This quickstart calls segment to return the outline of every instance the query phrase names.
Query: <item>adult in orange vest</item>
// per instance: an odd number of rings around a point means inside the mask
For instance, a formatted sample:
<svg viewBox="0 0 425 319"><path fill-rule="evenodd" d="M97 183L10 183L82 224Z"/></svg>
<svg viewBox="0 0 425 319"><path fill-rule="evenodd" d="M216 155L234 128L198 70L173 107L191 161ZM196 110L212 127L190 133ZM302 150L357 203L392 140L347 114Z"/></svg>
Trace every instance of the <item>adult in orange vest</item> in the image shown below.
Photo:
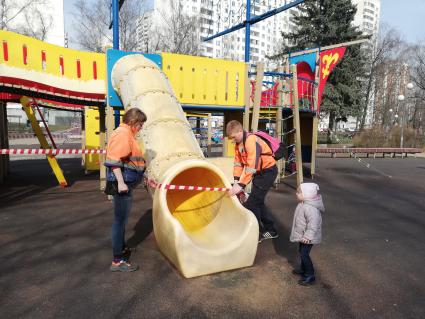
<svg viewBox="0 0 425 319"><path fill-rule="evenodd" d="M259 242L268 239L278 238L278 234L274 226L274 221L264 202L268 191L273 185L278 173L276 163L272 151L265 141L256 135L245 132L241 123L235 120L231 120L226 127L226 135L235 142L235 147L234 168L233 173L235 181L232 188L228 193L232 196L241 193L246 185L252 181L252 187L250 195L244 205L245 207L253 212L257 218L260 229Z"/></svg>
<svg viewBox="0 0 425 319"><path fill-rule="evenodd" d="M108 173L114 175L117 183L117 193L113 195L114 211L114 219L112 227L112 240L113 260L110 269L112 271L130 272L138 269L138 265L131 265L127 257L129 253L130 248L127 247L125 241L125 229L131 209L133 197L133 188L142 178L145 167L145 162L138 143L135 136L140 130L147 119L146 115L140 110L136 108L131 108L125 112L120 125L111 135L108 144L105 165L108 169Z"/></svg>

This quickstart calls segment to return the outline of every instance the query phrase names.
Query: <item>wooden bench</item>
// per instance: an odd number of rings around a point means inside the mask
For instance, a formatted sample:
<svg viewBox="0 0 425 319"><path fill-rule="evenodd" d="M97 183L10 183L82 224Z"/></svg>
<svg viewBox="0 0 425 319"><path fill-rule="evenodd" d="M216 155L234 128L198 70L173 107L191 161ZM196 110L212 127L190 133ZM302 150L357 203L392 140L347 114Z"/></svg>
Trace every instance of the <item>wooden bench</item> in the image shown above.
<svg viewBox="0 0 425 319"><path fill-rule="evenodd" d="M382 154L383 159L387 153L393 158L400 153L402 158L407 157L408 154L415 154L424 152L419 148L318 148L317 151L318 154L331 154L331 158L336 158L336 154L349 154L350 157L355 156L353 157L358 157L357 154L366 154L366 157L369 157L370 154L373 154L375 159L377 154Z"/></svg>

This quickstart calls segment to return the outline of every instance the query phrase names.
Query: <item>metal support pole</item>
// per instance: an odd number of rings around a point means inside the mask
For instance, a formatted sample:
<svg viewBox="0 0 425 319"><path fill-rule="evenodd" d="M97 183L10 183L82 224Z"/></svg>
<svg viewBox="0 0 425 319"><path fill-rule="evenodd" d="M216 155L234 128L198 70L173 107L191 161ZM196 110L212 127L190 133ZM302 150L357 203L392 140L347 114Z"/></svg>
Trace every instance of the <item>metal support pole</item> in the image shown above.
<svg viewBox="0 0 425 319"><path fill-rule="evenodd" d="M317 148L318 130L318 126L319 108L318 104L319 98L319 91L318 84L314 86L314 109L316 113L314 117L313 116L312 139L312 144L311 163L310 170L311 176L313 179L316 171L316 158ZM315 79L316 83L319 83L319 77L320 69L316 61Z"/></svg>
<svg viewBox="0 0 425 319"><path fill-rule="evenodd" d="M99 144L101 149L106 149L107 144L106 135L106 107L109 111L113 111L111 107L104 105L103 105L99 107ZM100 190L104 190L104 189L106 185L106 168L104 165L106 159L106 155L104 154L100 154L99 156L100 174Z"/></svg>
<svg viewBox="0 0 425 319"><path fill-rule="evenodd" d="M303 182L303 173L302 160L301 143L300 124L299 107L298 84L297 69L295 64L291 66L293 76L292 81L293 79L292 91L293 89L293 100L294 128L296 129L295 134L295 154L296 158L297 178L297 187Z"/></svg>
<svg viewBox="0 0 425 319"><path fill-rule="evenodd" d="M250 66L250 64L249 63L245 63L244 82L245 91L244 100L245 107L244 111L243 122L243 128L245 131L249 131L250 124L249 122L250 118L251 100L251 86L250 79L248 74Z"/></svg>
<svg viewBox="0 0 425 319"><path fill-rule="evenodd" d="M87 112L89 109L89 107L85 105L81 120L81 137L82 135L81 142L81 148L84 149L86 148L86 119L85 119ZM81 165L83 167L85 167L86 163L86 155L84 154L82 154L82 158Z"/></svg>
<svg viewBox="0 0 425 319"><path fill-rule="evenodd" d="M212 114L210 113L208 113L208 119L207 117L208 122L207 131L207 144L206 142L207 147L207 151L208 157L211 157L212 147L211 141L212 139Z"/></svg>
<svg viewBox="0 0 425 319"><path fill-rule="evenodd" d="M113 49L119 50L119 1L117 0L112 0L112 10L113 30Z"/></svg>
<svg viewBox="0 0 425 319"><path fill-rule="evenodd" d="M283 117L282 113L282 109L281 105L283 105L283 81L281 77L279 77L277 81L277 98L276 105L278 106L276 112L275 135L276 138L280 141L282 141L282 130L283 124L282 117ZM280 183L280 177L282 173L283 170L284 173L285 167L285 159L283 158L282 160L278 161L277 162L278 171L278 175L276 179L276 183ZM283 67L279 67L278 71L283 73Z"/></svg>
<svg viewBox="0 0 425 319"><path fill-rule="evenodd" d="M7 111L6 102L2 101L0 101L0 148L1 148L9 149L8 130ZM4 179L8 176L9 170L9 155L1 155L0 158L0 184L4 182Z"/></svg>
<svg viewBox="0 0 425 319"><path fill-rule="evenodd" d="M257 65L257 72L255 86L254 98L251 129L252 132L256 132L258 129L258 125L260 109L261 101L262 89L262 85L264 69L264 63L260 61Z"/></svg>
<svg viewBox="0 0 425 319"><path fill-rule="evenodd" d="M250 60L250 29L251 9L251 0L247 0L246 12L245 31L245 62L249 62Z"/></svg>
<svg viewBox="0 0 425 319"><path fill-rule="evenodd" d="M405 103L401 102L402 111L401 126L401 131L400 144L400 148L403 148L404 144L404 128L405 114L405 110L406 106Z"/></svg>

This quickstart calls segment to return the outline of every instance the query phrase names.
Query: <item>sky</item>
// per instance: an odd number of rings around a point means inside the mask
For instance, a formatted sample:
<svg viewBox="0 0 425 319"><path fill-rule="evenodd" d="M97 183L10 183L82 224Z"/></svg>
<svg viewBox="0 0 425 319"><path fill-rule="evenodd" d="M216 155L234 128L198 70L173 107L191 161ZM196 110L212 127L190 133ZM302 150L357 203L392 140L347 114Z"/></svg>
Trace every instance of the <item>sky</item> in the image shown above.
<svg viewBox="0 0 425 319"><path fill-rule="evenodd" d="M413 43L421 42L425 44L425 0L381 0L381 23L385 23L397 29L403 36L406 41ZM72 35L72 13L74 10L74 3L78 0L64 0L65 26L65 31ZM94 0L85 0L90 1Z"/></svg>
<svg viewBox="0 0 425 319"><path fill-rule="evenodd" d="M404 37L406 41L413 43L421 41L424 45L425 41L425 0L381 0L381 23L385 23L399 30Z"/></svg>

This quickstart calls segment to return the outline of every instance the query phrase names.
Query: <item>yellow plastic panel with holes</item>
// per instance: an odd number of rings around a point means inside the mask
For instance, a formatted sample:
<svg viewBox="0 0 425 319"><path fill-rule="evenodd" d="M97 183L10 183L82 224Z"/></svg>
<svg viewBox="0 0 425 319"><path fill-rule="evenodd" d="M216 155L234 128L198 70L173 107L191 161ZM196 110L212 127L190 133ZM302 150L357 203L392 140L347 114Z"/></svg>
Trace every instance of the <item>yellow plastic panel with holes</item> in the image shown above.
<svg viewBox="0 0 425 319"><path fill-rule="evenodd" d="M86 145L86 149L100 149L100 139L99 132L100 134L99 114L99 110L96 108L89 108L85 113L85 123ZM86 154L85 157L85 170L99 170L100 166L99 161L99 154ZM121 118L123 115L125 110L120 110Z"/></svg>
<svg viewBox="0 0 425 319"><path fill-rule="evenodd" d="M99 130L100 132L99 121L99 110L97 109L91 108L86 110L85 115L85 123L86 145L86 149L99 149L100 145ZM93 170L99 170L99 154L86 154L85 157L85 169L90 171Z"/></svg>
<svg viewBox="0 0 425 319"><path fill-rule="evenodd" d="M88 80L94 80L95 78L99 80L105 79L105 55L100 53L92 53L69 49L54 45L25 36L16 33L0 30L0 63L13 67L41 72L59 76L63 76L71 79ZM63 66L63 75L62 70L61 63ZM7 57L7 62L4 58Z"/></svg>
<svg viewBox="0 0 425 319"><path fill-rule="evenodd" d="M245 63L239 62L176 54L166 53L162 53L162 58L163 70L169 79L171 84L180 103L185 104L232 106L244 106L244 81Z"/></svg>

